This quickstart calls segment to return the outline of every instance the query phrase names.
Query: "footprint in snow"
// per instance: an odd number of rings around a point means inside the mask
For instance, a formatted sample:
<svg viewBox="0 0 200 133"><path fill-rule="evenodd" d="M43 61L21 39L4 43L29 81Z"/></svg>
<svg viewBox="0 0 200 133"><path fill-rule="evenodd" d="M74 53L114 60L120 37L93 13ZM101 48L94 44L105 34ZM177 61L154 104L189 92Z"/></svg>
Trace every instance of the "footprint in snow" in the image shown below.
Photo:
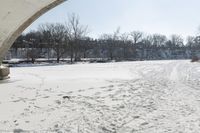
<svg viewBox="0 0 200 133"><path fill-rule="evenodd" d="M86 90L78 90L78 92L84 92Z"/></svg>
<svg viewBox="0 0 200 133"><path fill-rule="evenodd" d="M148 122L143 122L145 123L141 123L141 126L145 126L149 124Z"/></svg>
<svg viewBox="0 0 200 133"><path fill-rule="evenodd" d="M46 98L44 99L49 98L49 96L45 96L42 98Z"/></svg>
<svg viewBox="0 0 200 133"><path fill-rule="evenodd" d="M111 88L107 90L104 91L106 92L110 92L114 90L115 89L111 89Z"/></svg>
<svg viewBox="0 0 200 133"><path fill-rule="evenodd" d="M107 87L112 88L115 87L113 86L115 85L111 85Z"/></svg>
<svg viewBox="0 0 200 133"><path fill-rule="evenodd" d="M69 96L63 96L63 99L67 99L70 100L72 98Z"/></svg>
<svg viewBox="0 0 200 133"><path fill-rule="evenodd" d="M25 123L30 123L30 121L25 121Z"/></svg>
<svg viewBox="0 0 200 133"><path fill-rule="evenodd" d="M100 95L101 93L102 92L97 92L93 95Z"/></svg>
<svg viewBox="0 0 200 133"><path fill-rule="evenodd" d="M74 91L71 91L67 92L67 94L72 94L73 92Z"/></svg>
<svg viewBox="0 0 200 133"><path fill-rule="evenodd" d="M62 102L60 100L56 100L55 103L57 103L59 106Z"/></svg>

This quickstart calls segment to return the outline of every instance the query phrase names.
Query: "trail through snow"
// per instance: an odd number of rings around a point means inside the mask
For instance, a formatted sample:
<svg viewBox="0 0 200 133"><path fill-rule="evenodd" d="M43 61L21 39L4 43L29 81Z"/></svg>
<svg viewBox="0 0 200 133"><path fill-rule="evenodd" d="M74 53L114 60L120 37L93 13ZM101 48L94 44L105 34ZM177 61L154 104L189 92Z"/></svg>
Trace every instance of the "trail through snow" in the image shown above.
<svg viewBox="0 0 200 133"><path fill-rule="evenodd" d="M0 131L12 131L18 129L26 131L46 132L53 131L51 132L88 133L198 133L200 130L200 64L187 61L149 61L145 62L126 62L98 64L84 64L40 67L30 67L12 68L12 78L8 81L0 82Z"/></svg>

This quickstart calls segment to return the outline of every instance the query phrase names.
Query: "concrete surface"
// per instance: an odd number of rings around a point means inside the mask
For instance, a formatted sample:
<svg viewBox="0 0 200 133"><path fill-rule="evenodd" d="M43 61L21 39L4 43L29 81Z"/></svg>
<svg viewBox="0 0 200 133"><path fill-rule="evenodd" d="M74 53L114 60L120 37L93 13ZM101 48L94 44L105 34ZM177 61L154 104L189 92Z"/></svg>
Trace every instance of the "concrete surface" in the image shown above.
<svg viewBox="0 0 200 133"><path fill-rule="evenodd" d="M9 78L10 70L8 67L0 66L0 80L3 80Z"/></svg>

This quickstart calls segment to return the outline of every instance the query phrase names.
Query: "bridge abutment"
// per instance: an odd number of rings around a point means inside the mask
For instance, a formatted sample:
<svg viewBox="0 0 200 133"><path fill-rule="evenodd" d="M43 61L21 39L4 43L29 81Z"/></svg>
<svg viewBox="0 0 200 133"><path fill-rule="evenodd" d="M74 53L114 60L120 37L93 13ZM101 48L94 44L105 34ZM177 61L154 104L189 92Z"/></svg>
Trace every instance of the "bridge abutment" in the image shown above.
<svg viewBox="0 0 200 133"><path fill-rule="evenodd" d="M10 68L2 65L1 63L0 68L0 80L4 80L9 78L10 70Z"/></svg>

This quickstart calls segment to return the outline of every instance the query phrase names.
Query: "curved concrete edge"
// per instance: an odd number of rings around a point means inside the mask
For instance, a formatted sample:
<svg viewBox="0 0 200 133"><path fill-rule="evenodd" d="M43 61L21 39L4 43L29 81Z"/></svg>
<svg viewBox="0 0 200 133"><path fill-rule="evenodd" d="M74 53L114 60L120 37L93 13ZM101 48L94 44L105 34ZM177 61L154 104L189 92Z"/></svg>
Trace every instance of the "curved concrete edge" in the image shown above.
<svg viewBox="0 0 200 133"><path fill-rule="evenodd" d="M2 61L5 56L7 52L10 48L14 42L21 34L26 28L42 15L53 8L67 0L57 0L44 7L31 16L30 15L29 19L22 23L17 29L18 30L16 30L8 36L7 37L3 42L0 48L0 62Z"/></svg>

